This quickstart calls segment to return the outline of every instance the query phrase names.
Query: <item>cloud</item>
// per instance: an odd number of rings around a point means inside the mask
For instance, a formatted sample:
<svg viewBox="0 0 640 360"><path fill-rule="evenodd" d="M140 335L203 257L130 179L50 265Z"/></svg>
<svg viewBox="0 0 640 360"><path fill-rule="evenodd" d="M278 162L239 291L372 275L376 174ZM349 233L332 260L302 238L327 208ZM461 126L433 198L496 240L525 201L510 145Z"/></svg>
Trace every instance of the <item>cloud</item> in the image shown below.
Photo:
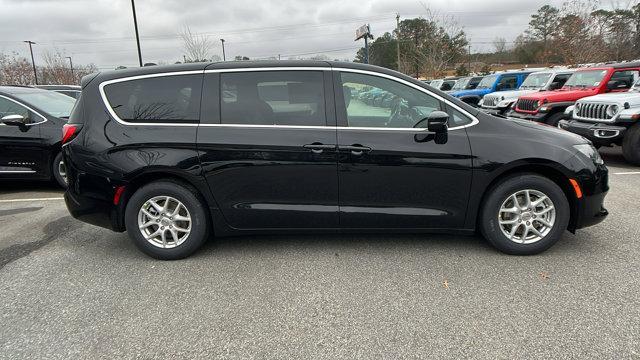
<svg viewBox="0 0 640 360"><path fill-rule="evenodd" d="M375 36L395 29L395 15L398 11L402 18L417 17L425 12L421 3L414 0L362 0L358 1L336 0L245 0L223 1L173 0L137 0L136 4L144 62L172 62L181 60L183 52L177 33L184 25L189 25L192 32L206 34L214 41L213 54L221 55L220 38L224 38L228 56L242 55L251 57L304 56L311 56L313 52L323 52L331 58L352 59L361 43L353 41L355 28L369 22ZM74 64L93 63L104 69L114 68L118 65L136 66L137 57L130 0L0 0L3 20L0 24L0 52L16 51L26 57L29 48L21 41L31 40L37 43L34 47L37 62L42 61L42 51L57 48L74 58ZM560 7L561 0L546 1L470 0L430 0L429 5L432 10L456 16L471 40L474 51L490 49L492 40L498 36L512 40L526 28L530 14L547 2Z"/></svg>

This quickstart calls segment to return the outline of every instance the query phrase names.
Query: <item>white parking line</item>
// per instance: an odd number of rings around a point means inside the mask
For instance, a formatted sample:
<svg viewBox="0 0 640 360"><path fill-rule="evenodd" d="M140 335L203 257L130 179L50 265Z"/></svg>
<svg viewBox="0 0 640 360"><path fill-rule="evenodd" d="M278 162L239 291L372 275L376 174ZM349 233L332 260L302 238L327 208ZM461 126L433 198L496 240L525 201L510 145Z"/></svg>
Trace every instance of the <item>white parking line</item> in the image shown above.
<svg viewBox="0 0 640 360"><path fill-rule="evenodd" d="M640 171L635 171L631 172L618 172L612 174L616 175L640 175Z"/></svg>
<svg viewBox="0 0 640 360"><path fill-rule="evenodd" d="M39 198L19 199L8 199L0 200L0 203L5 203L24 202L47 201L53 201L64 200L64 198L62 197L55 197L53 198Z"/></svg>

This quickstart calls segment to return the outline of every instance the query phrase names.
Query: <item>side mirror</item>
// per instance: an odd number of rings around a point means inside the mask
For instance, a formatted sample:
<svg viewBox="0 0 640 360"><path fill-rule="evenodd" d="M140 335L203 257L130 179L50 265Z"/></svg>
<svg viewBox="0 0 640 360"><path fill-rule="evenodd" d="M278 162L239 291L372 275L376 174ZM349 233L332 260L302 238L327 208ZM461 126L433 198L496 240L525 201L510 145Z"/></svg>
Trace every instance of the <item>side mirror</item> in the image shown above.
<svg viewBox="0 0 640 360"><path fill-rule="evenodd" d="M441 111L433 111L428 115L427 120L427 130L436 134L441 133L446 133L448 130L447 123L449 119L449 115L445 112Z"/></svg>
<svg viewBox="0 0 640 360"><path fill-rule="evenodd" d="M6 125L13 126L17 126L21 127L25 125L26 119L21 115L15 114L11 114L13 115L8 115L1 118L0 122Z"/></svg>

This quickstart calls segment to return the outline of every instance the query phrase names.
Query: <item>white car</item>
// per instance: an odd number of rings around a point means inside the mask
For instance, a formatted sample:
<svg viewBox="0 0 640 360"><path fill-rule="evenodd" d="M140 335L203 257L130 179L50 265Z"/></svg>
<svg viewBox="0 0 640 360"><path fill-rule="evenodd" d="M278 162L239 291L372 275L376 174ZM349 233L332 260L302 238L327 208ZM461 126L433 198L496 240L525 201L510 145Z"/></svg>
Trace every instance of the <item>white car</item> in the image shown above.
<svg viewBox="0 0 640 360"><path fill-rule="evenodd" d="M575 70L569 69L549 69L532 73L528 76L517 90L495 92L485 95L480 101L479 106L490 113L497 114L505 114L517 100L521 96L539 91L544 91L560 89Z"/></svg>

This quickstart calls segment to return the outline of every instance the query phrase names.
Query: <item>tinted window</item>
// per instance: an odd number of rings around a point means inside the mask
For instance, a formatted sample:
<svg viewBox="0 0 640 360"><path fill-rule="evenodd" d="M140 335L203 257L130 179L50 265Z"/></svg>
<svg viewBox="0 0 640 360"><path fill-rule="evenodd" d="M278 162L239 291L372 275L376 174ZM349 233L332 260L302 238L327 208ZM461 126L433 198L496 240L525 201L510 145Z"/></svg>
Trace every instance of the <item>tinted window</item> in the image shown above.
<svg viewBox="0 0 640 360"><path fill-rule="evenodd" d="M620 87L618 88L630 88L635 82L638 78L638 71L634 70L629 70L625 71L618 71L613 74L610 81L615 81Z"/></svg>
<svg viewBox="0 0 640 360"><path fill-rule="evenodd" d="M517 75L506 75L501 77L497 86L500 90L516 89L517 85Z"/></svg>
<svg viewBox="0 0 640 360"><path fill-rule="evenodd" d="M270 71L266 72L253 72L225 73L221 74L221 123L226 124L283 125L319 126L326 126L325 103L323 76L321 71Z"/></svg>
<svg viewBox="0 0 640 360"><path fill-rule="evenodd" d="M60 94L56 92L44 90L37 90L33 91L16 93L14 96L19 99L25 102L28 106L32 106L42 110L52 116L63 118L68 118L75 103L75 99L71 98L68 96Z"/></svg>
<svg viewBox="0 0 640 360"><path fill-rule="evenodd" d="M380 77L346 72L341 74L342 85L345 101L347 125L353 127L373 127L410 128L424 125L426 128L426 122L417 124L432 112L441 109L439 100L423 92L398 82Z"/></svg>
<svg viewBox="0 0 640 360"><path fill-rule="evenodd" d="M198 121L199 117L200 96L202 84L202 75L175 75L126 81L107 85L104 89L109 103L120 119L132 122L191 122Z"/></svg>
<svg viewBox="0 0 640 360"><path fill-rule="evenodd" d="M29 116L29 110L24 107L14 102L0 96L0 118L10 115L20 115L26 118Z"/></svg>

